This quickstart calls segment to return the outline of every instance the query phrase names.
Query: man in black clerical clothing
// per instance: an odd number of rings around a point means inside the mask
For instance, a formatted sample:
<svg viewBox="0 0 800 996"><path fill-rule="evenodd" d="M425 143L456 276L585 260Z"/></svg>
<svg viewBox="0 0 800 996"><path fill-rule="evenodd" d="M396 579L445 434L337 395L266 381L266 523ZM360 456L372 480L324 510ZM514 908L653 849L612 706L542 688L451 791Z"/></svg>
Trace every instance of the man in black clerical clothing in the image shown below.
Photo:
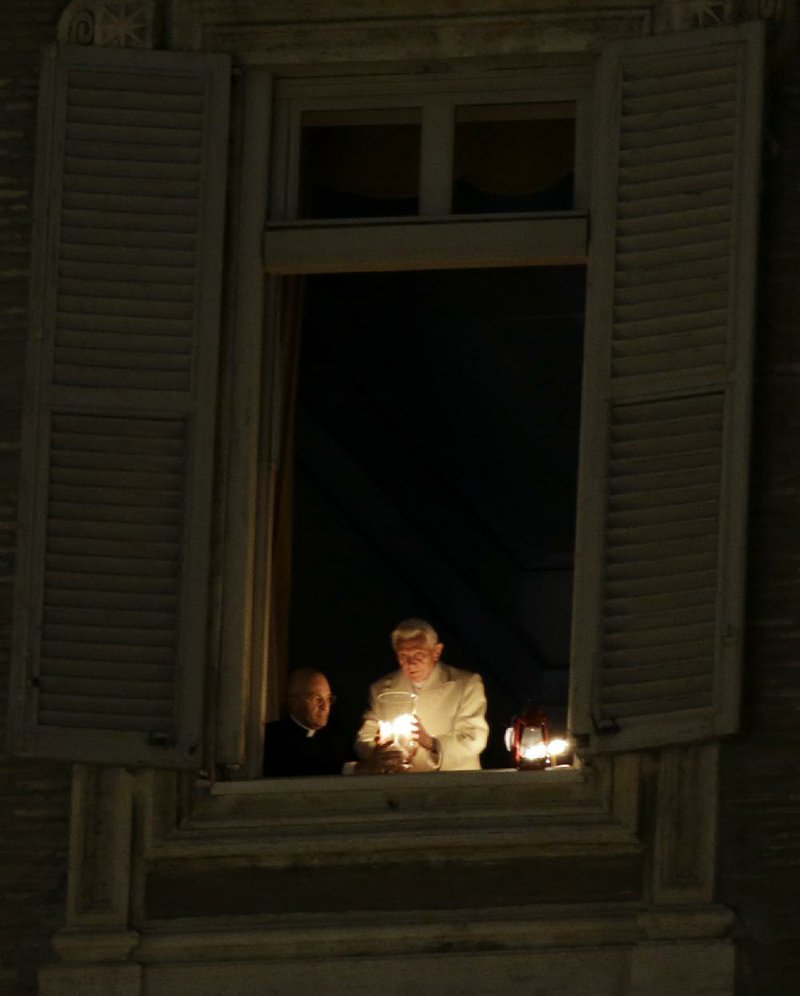
<svg viewBox="0 0 800 996"><path fill-rule="evenodd" d="M266 777L291 777L334 774L341 773L345 762L352 756L347 738L329 725L330 709L335 700L326 677L315 669L296 669L289 676L288 697L289 715L265 725L264 764L263 772Z"/></svg>

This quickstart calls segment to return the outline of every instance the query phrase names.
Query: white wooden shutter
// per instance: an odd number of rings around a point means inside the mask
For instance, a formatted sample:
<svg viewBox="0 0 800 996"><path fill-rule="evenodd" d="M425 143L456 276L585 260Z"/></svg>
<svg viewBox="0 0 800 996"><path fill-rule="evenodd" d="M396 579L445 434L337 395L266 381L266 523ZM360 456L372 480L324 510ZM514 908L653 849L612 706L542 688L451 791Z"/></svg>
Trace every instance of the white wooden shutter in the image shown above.
<svg viewBox="0 0 800 996"><path fill-rule="evenodd" d="M571 707L572 730L589 736L590 749L617 750L699 739L734 731L738 721L743 619L744 565L758 171L761 138L762 26L752 24L734 29L706 30L616 44L601 57L596 116L585 375Z"/></svg>
<svg viewBox="0 0 800 996"><path fill-rule="evenodd" d="M23 461L15 661L11 714L15 748L21 753L99 762L179 766L200 765L218 330L230 71L227 56L109 50L63 46L48 52L42 75L32 285L32 337Z"/></svg>

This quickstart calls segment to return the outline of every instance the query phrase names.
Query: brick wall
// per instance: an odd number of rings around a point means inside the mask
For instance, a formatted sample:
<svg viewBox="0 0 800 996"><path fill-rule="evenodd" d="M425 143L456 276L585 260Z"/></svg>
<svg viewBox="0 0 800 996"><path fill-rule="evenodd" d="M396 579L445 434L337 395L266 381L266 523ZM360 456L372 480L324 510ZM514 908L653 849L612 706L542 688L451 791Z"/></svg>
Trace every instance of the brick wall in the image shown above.
<svg viewBox="0 0 800 996"><path fill-rule="evenodd" d="M758 320L750 544L747 649L744 691L743 734L724 748L719 898L737 912L739 947L737 996L795 996L800 990L800 600L800 56L773 83L767 118L767 135L762 216L760 308Z"/></svg>
<svg viewBox="0 0 800 996"><path fill-rule="evenodd" d="M12 608L11 601L24 349L27 332L28 266L31 218L30 205L35 139L35 119L40 46L54 38L63 0L27 0L15 3L5 0L0 11L0 716L5 717L7 706L7 681ZM0 993L35 993L35 965L53 958L48 941L62 920L65 885L68 809L68 769L64 766L13 761L6 756L4 722L0 722Z"/></svg>

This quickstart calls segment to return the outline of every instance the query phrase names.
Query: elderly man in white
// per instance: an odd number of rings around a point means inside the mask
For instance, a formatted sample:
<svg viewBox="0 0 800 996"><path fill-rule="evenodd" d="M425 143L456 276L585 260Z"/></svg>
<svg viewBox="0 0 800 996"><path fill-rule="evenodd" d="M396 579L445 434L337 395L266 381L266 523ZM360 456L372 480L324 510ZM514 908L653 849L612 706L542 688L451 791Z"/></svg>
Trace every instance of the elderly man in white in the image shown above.
<svg viewBox="0 0 800 996"><path fill-rule="evenodd" d="M380 716L379 697L383 692L404 691L416 694L411 756L403 767L415 772L480 769L480 755L487 743L488 725L485 719L486 699L480 675L452 667L440 660L443 647L434 628L423 619L407 619L396 626L391 635L392 645L400 668L371 685L369 704L356 740L356 753L375 771L400 771L397 753L389 744L380 744L379 721Z"/></svg>

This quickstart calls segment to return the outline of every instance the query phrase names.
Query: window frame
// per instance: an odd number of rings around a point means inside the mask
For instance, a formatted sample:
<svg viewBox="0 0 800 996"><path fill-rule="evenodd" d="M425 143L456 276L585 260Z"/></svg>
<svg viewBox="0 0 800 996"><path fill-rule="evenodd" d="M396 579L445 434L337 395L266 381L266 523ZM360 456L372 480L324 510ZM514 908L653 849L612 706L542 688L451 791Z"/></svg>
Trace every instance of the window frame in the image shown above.
<svg viewBox="0 0 800 996"><path fill-rule="evenodd" d="M571 657L570 727L578 730L590 751L614 751L715 737L720 732L732 732L736 720L730 709L725 728L716 725L716 715L705 725L696 723L693 717L667 715L661 726L661 739L647 734L654 726L647 717L635 721L629 735L626 724L622 736L605 737L606 727L591 729L594 719L593 704L598 694L600 663L604 648L597 642L603 637L597 621L602 598L606 551L605 532L597 527L605 521L606 477L605 425L613 398L606 383L609 373L612 315L611 288L601 285L615 265L614 225L607 232L603 228L616 211L616 169L603 170L616 155L616 131L621 118L623 63L627 60L647 69L653 56L662 74L681 76L683 64L696 65L696 55L690 54L713 49L716 59L730 58L729 69L736 75L741 96L743 73L757 73L760 65L759 45L762 40L761 25L747 25L740 28L722 29L682 36L675 40L670 36L616 42L602 48L596 58L586 55L571 56L572 62L556 55L551 64L545 57L535 66L487 66L485 75L475 68L477 62L469 60L446 64L440 79L459 78L459 89L463 94L465 78L479 79L483 84L490 78L499 79L506 87L512 79L518 93L521 78L529 79L548 67L559 80L559 97L564 99L563 76L577 62L594 89L594 109L599 135L614 138L612 150L604 140L594 149L597 169L591 203L599 210L595 222L597 238L593 239L589 259L590 302L588 312L596 326L593 335L596 341L592 359L587 351L584 367L584 404L592 408L592 420L598 422L586 436L592 444L588 447L582 439L579 475L579 533L576 548L576 603L585 607L585 618L577 619L573 612L574 630ZM237 240L233 263L242 287L246 283L248 292L254 295L249 305L242 305L243 295L235 294L240 307L248 307L259 337L262 327L259 315L266 313L277 329L281 276L265 278L264 233L260 218L270 217L266 193L271 186L275 162L268 155L269 142L263 134L273 108L272 91L287 86L303 89L306 96L325 87L320 82L332 79L329 69L316 68L290 69L274 74L267 68L254 66L247 74L246 89L249 95L262 94L244 113L240 149L245 173L265 185L260 192L249 186L250 198L241 189L238 210L246 236ZM270 640L269 628L255 622L259 644L252 643L254 617L265 615L252 600L253 589L258 591L258 598L270 597L269 571L261 570L254 585L243 579L241 570L235 582L243 590L249 586L248 602L244 607L250 625L233 641L253 655L253 666L247 661L244 667L246 675L231 675L231 658L226 656L217 660L217 672L226 688L219 701L225 700L235 708L219 709L220 730L227 726L227 734L217 737L216 747L224 747L216 756L223 764L230 763L242 774L245 770L249 777L256 777L258 760L252 746L264 715L265 666ZM258 368L263 362L266 373L262 384L248 368L247 392L259 399L263 421L261 440L254 439L250 455L252 460L274 471L279 462L279 455L273 446L276 438L275 420L270 421L270 414L280 410L275 404L281 395L281 384L275 373L280 367L280 356L275 353L275 336L267 335L262 354L260 338L256 349L250 344L250 357L244 361L251 368L253 359L258 358ZM313 245L323 234L339 252L353 241L359 225L332 223L312 224L281 219L281 225L267 226L266 238L294 239L298 244ZM748 207L737 216L737 226L753 214L752 175L758 170L752 165L757 152L752 142L745 143L741 136L749 133L750 122L757 124L758 115L752 111L758 100L757 84L744 102L734 106L735 116L730 121L742 143L739 149L745 172L736 178L748 192ZM717 645L714 664L716 679L725 685L718 690L732 702L736 699L739 676L738 665L721 669L719 654L736 657L737 647L727 642L721 651ZM239 553L257 568L269 560L269 527L264 527L263 520L257 526L251 523L252 535L261 529L262 548L255 557L251 540L239 526L239 538L244 543ZM269 520L269 495L265 500L263 483L250 468L247 473L250 491L234 496L236 502L246 501L250 507L260 506ZM342 86L358 91L360 79L356 74L359 69L369 69L365 76L374 75L375 63L354 66L351 62L341 68ZM444 224L440 216L416 216L401 224L397 231L422 232L423 226ZM245 748L239 720L249 716L248 757L242 770ZM406 87L408 78L401 75L406 68L395 65L387 68L387 78L390 82L400 77ZM741 463L740 457L730 453L732 440L729 434L722 455L732 463L730 469ZM236 613L222 612L222 628L229 630L238 625ZM241 428L252 433L252 414L241 408ZM746 400L748 371L742 367L737 375L743 382L737 389ZM415 66L417 77L436 79L430 65L420 70ZM481 219L458 215L458 223L464 233L472 221ZM734 262L740 272L748 272L748 261L736 258ZM730 515L721 492L721 515L726 520ZM656 91L666 85L666 76L655 78ZM252 153L255 144L261 155L260 165L254 163ZM731 428L741 427L742 412L738 411ZM307 266L306 259L295 264L295 272L302 272ZM719 576L717 584L731 589L730 580ZM280 273L280 262L274 260L269 263L274 273ZM317 260L315 266L332 268L331 261ZM236 321L235 332L246 338L241 322ZM746 357L749 345L744 341L740 356ZM698 106L695 101L684 113L692 114ZM742 585L738 575L732 579L733 588ZM262 711L256 720L257 710L250 706L257 701ZM234 565L237 559L224 556L227 565ZM280 129L274 125L271 138L280 135ZM617 724L610 724L609 732L618 733ZM725 542L736 543L736 537L732 533ZM581 526L581 515L586 519L588 505L588 521ZM229 536L224 536L225 545L230 549ZM659 379L655 377L646 381L655 385ZM659 115L651 116L658 128ZM227 428L223 425L222 439L226 438ZM528 223L526 219L514 219L523 225ZM238 384L233 394L242 395ZM491 220L503 225L495 214ZM481 264L492 262L480 257ZM264 209L258 217L255 208ZM379 229L372 224L372 234ZM737 243L731 241L731 247L735 250ZM473 265L478 265L477 258L472 258ZM481 99L487 90L483 85ZM250 100L249 96L245 101L246 109Z"/></svg>
<svg viewBox="0 0 800 996"><path fill-rule="evenodd" d="M432 861L451 854L454 842L481 860L509 849L511 855L541 845L544 854L641 853L650 891L642 899L649 904L683 904L679 914L684 923L686 903L711 902L713 887L717 743L697 747L652 745L663 749L595 758L589 765L572 772L481 774L419 775L412 779L329 779L272 783L251 781L228 784L168 771L143 769L132 776L141 789L143 848L133 852L124 837L127 818L115 804L115 828L124 858L135 855L140 890L143 863L172 862L186 857L228 860L234 854L250 863L341 862L343 854L367 860L386 842L407 856L422 846ZM242 164L232 189L231 257L227 262L225 333L218 451L220 472L215 533L207 720L215 708L228 725L206 722L206 758L219 757L229 777L243 776L245 719L251 744L258 733L258 709L251 706L265 695L264 652L268 644L264 615L256 610L269 595L269 578L255 567L266 564L269 543L263 527L267 498L258 457L272 428L260 420L276 394L274 344L260 342L265 310L276 319L278 280L265 280L261 257L269 175L268 127L272 73L259 68L236 83L242 97L234 105L234 148ZM328 823L336 799L344 811L353 799L362 800L345 835L331 835ZM636 927L661 940L673 926L663 917L637 917ZM97 772L78 765L74 784ZM76 820L84 813L76 790ZM706 830L698 847L697 820ZM79 828L75 833L76 848L83 843ZM229 663L239 669L231 681Z"/></svg>
<svg viewBox="0 0 800 996"><path fill-rule="evenodd" d="M266 68L247 70L240 120L240 171L235 183L239 224L234 231L235 303L233 353L222 357L226 373L221 441L234 441L227 457L223 457L225 499L217 503L227 510L218 525L217 541L224 549L218 658L210 670L217 675L215 729L208 746L221 778L259 778L264 724L278 691L270 666L271 534L275 500L270 486L280 462L283 360L279 338L281 303L286 278L296 274L454 267L586 264L588 244L588 177L592 60L588 57L519 75L494 69L425 75L366 75L367 88L350 73L341 79L313 75L276 80ZM360 95L371 105L396 106L409 106L409 95L421 86L435 91L434 111L441 111L443 93L453 114L460 103L507 103L512 93L519 102L570 100L576 104L576 208L571 211L515 215L418 215L406 218L323 221L286 219L287 205L292 206L291 170L298 171L301 115L305 110L363 106ZM246 661L242 675L229 666L232 652ZM254 430L253 405L260 398L259 428ZM250 535L243 528L242 512L250 519ZM275 121L267 141L264 121Z"/></svg>
<svg viewBox="0 0 800 996"><path fill-rule="evenodd" d="M592 60L587 57L564 67L557 62L522 72L490 70L478 73L471 67L461 72L376 75L373 70L354 80L352 76L292 77L276 80L271 181L267 224L300 223L298 211L302 117L305 112L314 111L421 108L421 133L419 214L405 219L409 222L427 217L467 219L481 216L453 215L449 210L456 107L466 105L554 103L574 102L576 122L574 212L586 212L589 203L590 149L592 94L591 82ZM353 219L356 224L376 219Z"/></svg>
<svg viewBox="0 0 800 996"><path fill-rule="evenodd" d="M731 914L714 905L718 742L699 745L636 744L631 753L595 758L581 769L567 772L419 775L412 779L345 779L227 782L146 767L119 769L80 765L75 766L69 925L57 943L63 959L82 961L91 947L108 959L110 938L127 957L138 942L134 961L176 963L201 945L205 959L211 949L224 961L231 953L231 925L261 928L234 940L248 965L284 943L276 922L227 916L212 922L147 921L145 897L152 873L193 881L204 865L216 865L223 876L238 862L240 869L308 867L372 861L385 852L412 872L421 853L429 863L505 861L520 878L527 873L532 901L536 901L537 876L519 858L560 858L586 878L595 869L579 859L625 855L640 863L641 895L623 908L616 900L593 907L587 920L586 906L539 906L537 920L519 906L501 915L535 941L563 947L565 936L596 944L597 938L656 949L677 938L728 937ZM209 632L211 649L206 720L215 708L227 717L227 730L207 721L206 758L224 757L219 747L230 748L227 775L241 778L246 718L250 739L259 732L255 701L265 694L263 659L268 640L263 613L256 611L269 594L268 578L253 567L266 562L268 542L263 525L267 497L257 460L270 430L259 418L274 395L274 347L260 343L265 307L274 321L280 280L266 280L260 263L269 165L264 110L269 108L270 73L237 84L244 93L235 108L238 150L246 125L248 155L234 181L232 254L227 264L223 394L219 417L216 540ZM365 932L362 923L328 941L335 953L363 956L365 938L373 943L381 927L396 935L395 916L388 914ZM413 950L430 955L429 923L442 920L438 909L434 918L421 917L423 936ZM482 905L483 930L497 919L493 908ZM234 681L218 678L232 661L239 670ZM327 914L317 936L331 932ZM341 53L341 25L332 29ZM249 23L245 32L267 44ZM329 24L323 24L317 39L328 38ZM104 909L96 908L98 882ZM331 814L341 817L331 833ZM204 39L215 49L213 30ZM111 907L104 901L111 881Z"/></svg>
<svg viewBox="0 0 800 996"><path fill-rule="evenodd" d="M594 378L593 440L604 442L614 395L625 404L637 402L637 390L660 388L675 412L674 398L683 404L688 386L695 393L710 361L709 350L725 351L725 360L716 369L715 393L730 399L727 412L715 411L716 423L700 423L700 433L722 422L724 448L719 453L727 483L736 483L736 501L727 500L724 486L718 499L721 520L719 562L724 569L716 576L715 588L725 606L714 605L717 642L706 658L712 663L716 698L703 713L704 702L690 702L696 716L679 715L673 707L658 730L645 709L641 716L628 710L636 723L604 740L609 751L673 745L674 743L713 739L721 734L735 732L741 640L746 473L743 473L751 357L754 254L738 250L750 246L757 221L758 138L763 77L763 25L755 23L676 36L637 38L600 47L596 116L601 139L593 196L595 239L592 241L592 260L599 260L599 269L592 267L592 284L601 286L594 296L597 346L594 366L584 365ZM213 457L218 469L211 585L213 608L209 616L197 612L191 622L209 634L209 669L206 672L204 751L193 749L190 767L201 767L201 756L210 767L216 760L228 776L242 777L247 743L251 745L249 764L255 775L253 744L258 740L266 687L264 668L271 634L262 608L270 599L269 554L270 475L275 469L268 444L276 431L271 419L276 394L280 395L279 357L275 349L276 335L263 342L264 311L277 329L278 294L283 278L265 278L262 258L263 220L266 217L269 184L269 124L273 75L268 57L251 71L234 77L240 97L231 107L234 123L231 159L241 165L231 188L214 187L220 201L229 192L229 251L225 254L226 267L221 375L222 403L214 414L218 417L217 453L206 442L211 433L204 433L203 463L210 465ZM721 190L723 208L732 211L732 226L715 236L724 249L709 261L711 271L722 273L728 268L727 304L733 303L737 321L724 326L716 341L697 336L691 327L673 352L668 339L657 342L658 352L667 352L668 368L651 368L649 359L652 346L652 324L643 341L634 342L633 385L630 380L608 386L612 334L619 330L612 311L614 289L608 285L608 274L622 272L622 289L642 281L650 300L670 302L683 286L681 274L673 269L659 280L664 259L663 246L677 246L681 266L707 241L674 236L669 225L653 231L646 238L666 241L658 253L662 263L655 268L650 254L645 258L620 257L615 244L616 226L611 222L632 192L615 185L624 149L619 131L622 119L634 117L629 135L648 155L633 171L648 174L653 160L652 138L637 117L637 103L622 102L622 84L628 81L638 99L653 94L652 112L644 116L655 131L669 130L659 111L671 107L675 92L691 96L677 107L677 122L690 140L689 151L700 150L701 173L683 173L687 142L671 140L675 147L664 164L670 173L665 188L657 183L655 192L645 192L645 200L656 196L655 214L671 216L673 179L714 192L718 176L701 165L720 150L705 143L704 115L715 112L696 100L696 80L721 71L730 113L721 125L734 161L723 167L741 195L732 202ZM604 530L590 525L582 538L591 549L581 550L594 571L585 591L592 617L580 620L582 673L575 676L574 689L580 692L580 728L595 749L602 747L591 703L595 700L604 648L599 644L603 634L596 632L608 546ZM25 603L25 584L39 584L26 568L20 569L14 703L21 702L14 723L22 716L22 708L35 699L35 681L27 682L32 669L20 642L24 629L35 642L37 621ZM583 447L587 459L580 475L586 484L584 500L593 503L591 523L604 523L609 474L609 453L601 454L602 446ZM70 754L61 750L50 737L47 746L37 734L53 732L47 725L34 722L20 732L17 745L20 753L48 753L106 763L112 759L110 752ZM705 235L706 200L698 204L693 190L678 188L677 225L686 225L685 209L699 209L702 232ZM53 171L56 198L65 187L59 158L43 145L40 166ZM520 59L495 60L493 72L518 76ZM45 267L47 259L54 258L59 246L57 238L40 248L38 267ZM30 458L45 468L53 456L47 447L37 448ZM46 377L29 393L28 408L36 417L37 391L47 391ZM631 617L631 622L649 637L642 615L649 610L640 604ZM222 263L222 223L206 230L217 238L216 263ZM662 416L659 432L685 416L686 409ZM377 64L376 50L358 54L361 68L368 64L372 72ZM441 56L437 49L428 65L414 65L422 77L430 76L431 66L449 63L433 61ZM181 669L190 669L202 654L178 654ZM662 456L660 445L653 450L652 437L635 437L640 448L644 438L650 447L644 457ZM211 349L216 357L217 322L209 334L213 333L213 347L207 335L197 348ZM474 72L477 62L462 59L460 50L453 65ZM116 52L95 50L93 54L113 64L120 62ZM146 53L137 63L131 52L120 61L133 58L138 73L156 53ZM175 759L160 750L151 763L169 766ZM636 702L636 685L623 686L628 701ZM682 386L674 388L673 369L682 369ZM342 64L342 77L354 77L353 64ZM301 70L283 70L280 79L295 79ZM653 205L633 219L640 222L653 215ZM140 764L146 755L135 751L127 760ZM662 547L671 540L666 530L656 536ZM303 76L330 76L330 72L303 70ZM687 355L701 355L701 365L687 363ZM554 56L553 65L562 68L570 63ZM211 293L210 281L198 285L206 295ZM681 317L667 307L660 317ZM62 107L67 96L61 88L56 91ZM401 72L397 65L386 67L390 76ZM656 644L656 650L672 650L672 645ZM636 80L643 80L648 90L642 93ZM287 65L286 55L271 64ZM43 116L40 127L48 132L48 122ZM423 219L423 224L437 224L436 218ZM530 71L529 57L520 71ZM216 137L219 142L224 130L217 128ZM92 727L104 736L102 724ZM113 758L122 744L114 743ZM652 559L648 549L640 557ZM39 519L28 530L35 533ZM34 322L34 339L40 331Z"/></svg>

